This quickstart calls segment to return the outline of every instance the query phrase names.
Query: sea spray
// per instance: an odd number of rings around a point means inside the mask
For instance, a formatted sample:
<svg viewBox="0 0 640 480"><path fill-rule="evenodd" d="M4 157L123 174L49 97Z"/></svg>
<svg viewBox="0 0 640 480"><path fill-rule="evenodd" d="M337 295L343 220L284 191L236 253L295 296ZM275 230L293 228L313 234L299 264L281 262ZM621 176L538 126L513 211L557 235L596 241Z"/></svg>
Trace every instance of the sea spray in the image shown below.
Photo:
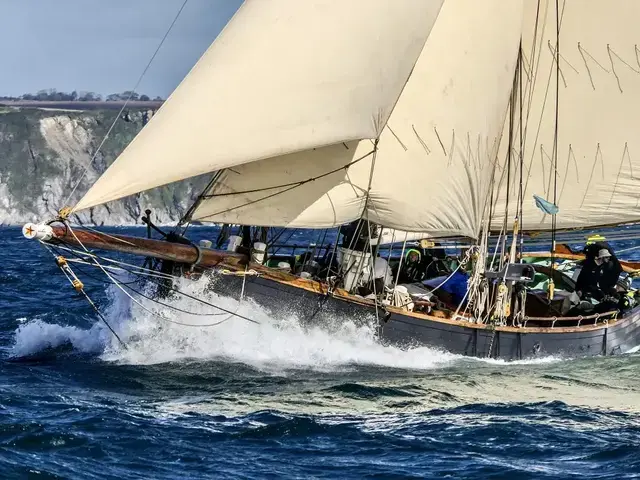
<svg viewBox="0 0 640 480"><path fill-rule="evenodd" d="M207 289L207 278L197 282L181 281L179 289L226 310L221 311L180 295L165 301L173 307L200 315L194 315L178 312L170 308L156 305L149 301L143 302L145 309L136 304L130 305L132 317L122 326L129 341L129 351L119 349L104 355L104 359L127 363L159 363L187 359L219 359L244 363L260 369L271 370L302 369L331 370L358 364L417 369L427 369L448 363L456 356L425 347L405 349L381 345L376 338L374 325L361 324L346 318L334 318L319 325L305 326L293 314L276 316L250 299L242 300L221 296ZM217 321L224 321L219 325L204 327L179 325L173 322L194 325L209 324ZM127 300L119 296L113 307L123 310L122 306L115 306ZM234 314L242 315L259 323L252 323ZM198 316L209 313L215 316Z"/></svg>
<svg viewBox="0 0 640 480"><path fill-rule="evenodd" d="M97 353L105 361L136 365L165 363L183 360L218 360L243 363L262 370L279 372L294 369L307 369L321 371L345 370L360 364L404 369L427 370L450 365L454 362L469 361L466 357L427 347L402 348L379 344L375 334L375 325L354 321L348 318L330 318L311 326L303 324L294 314L274 314L248 298L241 300L220 295L211 289L211 279L206 276L197 281L182 279L176 283L177 290L206 301L208 305L175 292L170 296L161 300L165 305L113 285L106 288L108 300L104 315L127 344L126 350L121 347L102 323L97 322L89 329L47 323L38 319L26 322L17 329L13 352L15 356L31 355L43 349L70 343L74 349L84 353ZM554 362L556 357L531 360L536 363ZM143 290L150 296L155 288L153 283ZM474 362L497 362L493 360L473 359ZM132 278L120 279L129 283ZM527 360L514 363L529 363Z"/></svg>
<svg viewBox="0 0 640 480"><path fill-rule="evenodd" d="M75 350L82 353L98 353L104 350L104 345L108 340L107 333L98 323L88 330L73 326L64 326L45 322L39 319L35 319L18 326L15 335L15 342L10 352L13 357L26 357L48 349L54 349L70 343Z"/></svg>
<svg viewBox="0 0 640 480"><path fill-rule="evenodd" d="M343 369L353 365L373 365L413 369L428 369L447 364L458 356L425 347L403 349L379 344L375 335L375 326L353 321L347 318L333 318L321 325L305 326L293 314L276 316L250 299L240 300L219 295L209 289L208 278L196 282L185 280L179 282L178 289L225 310L218 309L178 294L162 300L164 306L136 294L132 294L139 304L114 285L107 287L108 300L105 316L127 344L129 349L122 349L101 322L88 329L46 323L40 320L30 320L17 329L13 352L16 356L33 354L41 349L55 347L69 342L80 352L98 352L103 360L129 364L152 364L177 361L185 359L213 359L244 363L265 370L307 369L324 370ZM254 320L259 323L249 322L235 314ZM214 326L198 326L220 323Z"/></svg>

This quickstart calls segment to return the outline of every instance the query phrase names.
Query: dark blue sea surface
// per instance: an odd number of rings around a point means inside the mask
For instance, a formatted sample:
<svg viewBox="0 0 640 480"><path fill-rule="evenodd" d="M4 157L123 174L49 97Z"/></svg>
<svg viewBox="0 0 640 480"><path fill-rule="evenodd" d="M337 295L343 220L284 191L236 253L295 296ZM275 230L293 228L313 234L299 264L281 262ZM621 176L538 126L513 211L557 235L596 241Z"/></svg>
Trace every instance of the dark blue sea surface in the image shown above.
<svg viewBox="0 0 640 480"><path fill-rule="evenodd" d="M303 329L294 317L277 319L250 302L206 294L211 302L260 322L256 324L231 316L208 317L212 309L184 298L172 299L170 305L192 313L183 313L142 300L139 306L105 280L104 274L85 265L79 274L88 292L129 347L122 348L55 266L51 254L37 243L23 239L18 228L0 229L0 301L2 345L0 371L0 478L157 479L192 478L505 478L584 478L615 479L640 478L640 357L634 354L588 359L547 358L513 363L467 358L428 348L402 350L377 344L371 330L341 318L326 328ZM201 282L191 282L182 288L204 295ZM199 326L217 319L226 321L211 327L180 326L172 321ZM211 236L210 229L193 228L195 238Z"/></svg>

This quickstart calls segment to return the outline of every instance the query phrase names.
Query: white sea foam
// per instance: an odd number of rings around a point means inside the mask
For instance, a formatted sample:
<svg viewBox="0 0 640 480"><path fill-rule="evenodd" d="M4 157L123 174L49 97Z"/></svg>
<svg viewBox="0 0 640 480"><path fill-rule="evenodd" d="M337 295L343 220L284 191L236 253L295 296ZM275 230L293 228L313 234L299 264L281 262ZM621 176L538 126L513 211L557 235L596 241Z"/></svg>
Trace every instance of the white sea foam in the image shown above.
<svg viewBox="0 0 640 480"><path fill-rule="evenodd" d="M215 316L197 316L177 312L145 302L148 308L177 322L199 325L225 321L219 325L208 327L192 327L176 324L160 319L119 295L112 307L119 310L118 316L123 319L125 310L130 310L129 319L118 326L128 340L129 350L110 348L102 358L129 363L158 363L188 358L225 360L244 363L261 369L293 369L297 368L327 370L347 367L354 364L419 369L426 369L448 364L456 356L425 347L406 350L380 345L376 340L373 328L347 319L335 319L322 326L304 327L294 315L276 317L250 300L241 301L211 293L204 293L205 285L203 281L181 285L181 289L198 296L228 311L255 320L257 324L225 312L220 312L185 297L172 300L170 305L196 313L219 313Z"/></svg>
<svg viewBox="0 0 640 480"><path fill-rule="evenodd" d="M35 319L21 325L16 329L15 340L11 353L17 357L29 356L50 348L55 348L70 343L78 351L85 353L101 352L107 339L100 325L96 325L88 330L76 327L47 323L39 319Z"/></svg>
<svg viewBox="0 0 640 480"><path fill-rule="evenodd" d="M108 291L110 298L109 307L105 312L107 318L129 348L124 349L101 322L88 329L46 323L40 320L28 321L17 329L13 354L19 356L32 354L48 347L55 347L69 342L80 352L98 352L104 360L130 364L152 364L191 359L213 359L232 362L240 362L263 370L311 369L324 371L350 368L354 365L373 365L393 368L426 370L450 365L464 357L426 347L404 349L378 344L373 328L344 318L336 318L319 326L306 327L293 315L276 317L250 300L241 301L205 291L206 279L197 282L183 281L180 289L231 312L255 320L257 324L184 297L165 300L169 305L201 315L182 313L136 296L145 308L132 302L124 293L112 286ZM220 323L214 326L193 326L179 325L172 322L194 325ZM548 362L554 359L531 360L531 362Z"/></svg>

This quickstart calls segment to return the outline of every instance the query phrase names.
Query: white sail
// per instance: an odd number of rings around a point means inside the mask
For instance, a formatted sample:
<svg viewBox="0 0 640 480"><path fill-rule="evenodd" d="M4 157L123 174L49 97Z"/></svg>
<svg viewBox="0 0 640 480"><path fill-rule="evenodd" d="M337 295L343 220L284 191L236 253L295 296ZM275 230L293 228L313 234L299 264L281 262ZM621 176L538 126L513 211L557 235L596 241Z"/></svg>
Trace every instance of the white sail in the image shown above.
<svg viewBox="0 0 640 480"><path fill-rule="evenodd" d="M371 241L371 245L386 245L395 243L412 242L417 240L428 239L432 236L427 233L419 232L409 232L396 230L387 228L383 228L380 232L378 238Z"/></svg>
<svg viewBox="0 0 640 480"><path fill-rule="evenodd" d="M376 138L385 124L439 12L443 0L304 0L246 0L231 21L151 121L100 178L73 209L80 210L178 180L265 158L366 138Z"/></svg>
<svg viewBox="0 0 640 480"><path fill-rule="evenodd" d="M479 2L475 0L448 0L444 5L412 73L381 135L375 157L371 140L347 143L246 164L226 171L211 193L219 195L202 202L192 218L199 220L249 224L325 228L357 219L364 213L371 221L393 228L436 236L461 235L475 237L479 232L511 89L521 32L522 2L495 0Z"/></svg>
<svg viewBox="0 0 640 480"><path fill-rule="evenodd" d="M560 0L560 71L558 127L557 182L557 228L589 227L640 221L640 50L640 2L624 0ZM524 139L524 198L522 225L526 230L547 230L551 228L551 215L546 215L536 207L533 198L534 194L553 202L553 157L555 126L556 72L555 62L556 24L555 0L540 0L538 9L538 0L528 0L524 18L522 43L524 56L523 113ZM515 162L511 173L509 228L514 215L518 190L519 116L517 112L516 117ZM502 226L506 196L506 177L503 182L492 226L497 230ZM506 133L501 145L508 144ZM507 156L505 148L501 161Z"/></svg>

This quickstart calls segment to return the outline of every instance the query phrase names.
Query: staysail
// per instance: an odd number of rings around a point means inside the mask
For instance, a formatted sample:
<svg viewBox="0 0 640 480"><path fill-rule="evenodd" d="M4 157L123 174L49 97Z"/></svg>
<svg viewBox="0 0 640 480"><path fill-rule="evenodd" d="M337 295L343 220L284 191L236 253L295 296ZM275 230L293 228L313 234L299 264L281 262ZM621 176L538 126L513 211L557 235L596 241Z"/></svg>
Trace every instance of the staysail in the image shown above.
<svg viewBox="0 0 640 480"><path fill-rule="evenodd" d="M267 159L226 171L211 192L214 196L201 204L192 217L198 220L318 228L339 225L364 215L372 221L393 228L442 236L451 235L476 236L479 230L508 102L520 37L521 2L457 0L446 1L405 87L380 137L375 154L373 140L330 146L320 150ZM334 170L330 175L318 178L322 173ZM331 163L319 161L323 157L331 159Z"/></svg>
<svg viewBox="0 0 640 480"><path fill-rule="evenodd" d="M640 221L640 108L640 32L636 24L640 15L640 2L621 0L559 0L560 33L559 63L560 69L557 162L557 228L589 227ZM528 0L525 7L522 42L523 62L523 171L524 195L522 225L526 230L547 230L551 228L551 217L536 207L533 194L553 202L554 190L554 167L553 158L555 127L556 55L556 0ZM518 160L512 162L509 221L513 220L520 177ZM492 227L498 231L503 223L506 198L506 180L504 175ZM519 112L515 117L516 138L513 144L513 158L519 158ZM506 148L500 156L501 163L506 157ZM502 148L509 143L503 139Z"/></svg>

